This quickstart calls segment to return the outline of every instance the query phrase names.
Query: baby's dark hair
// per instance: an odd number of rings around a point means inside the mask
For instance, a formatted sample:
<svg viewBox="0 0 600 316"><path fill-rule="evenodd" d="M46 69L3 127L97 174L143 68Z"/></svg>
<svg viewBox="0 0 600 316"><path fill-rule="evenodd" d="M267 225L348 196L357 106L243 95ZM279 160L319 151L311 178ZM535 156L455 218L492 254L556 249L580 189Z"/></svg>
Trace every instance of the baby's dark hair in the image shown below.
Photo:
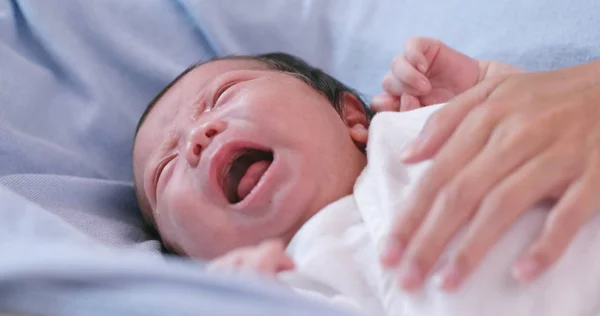
<svg viewBox="0 0 600 316"><path fill-rule="evenodd" d="M363 106L368 122L372 117L372 113L357 91L353 89L321 70L310 65L303 60L295 56L284 53L277 52L257 55L235 55L211 59L210 61L230 59L242 59L259 61L272 70L287 72L298 77L302 81L327 98L336 111L343 117L344 108L342 103L344 94L349 93L355 96ZM136 134L148 114L167 91L171 88L183 77L198 66L206 62L199 62L189 67L179 75L157 94L148 105L141 117L136 128Z"/></svg>
<svg viewBox="0 0 600 316"><path fill-rule="evenodd" d="M345 93L350 93L360 102L363 107L367 121L368 123L372 117L372 113L357 91L344 84L320 69L311 66L303 60L290 54L277 52L257 55L236 55L216 58L209 61L231 59L254 60L262 63L269 69L288 73L295 76L309 86L329 100L330 103L343 120L344 114L344 106L343 102ZM155 96L148 105L142 115L136 127L136 136L146 117L161 98L168 91L183 77L197 67L206 62L199 62L194 64L181 73ZM155 222L151 215L141 210L145 219L146 231L155 238L160 239L160 234L156 231ZM139 193L136 188L135 192L139 201Z"/></svg>

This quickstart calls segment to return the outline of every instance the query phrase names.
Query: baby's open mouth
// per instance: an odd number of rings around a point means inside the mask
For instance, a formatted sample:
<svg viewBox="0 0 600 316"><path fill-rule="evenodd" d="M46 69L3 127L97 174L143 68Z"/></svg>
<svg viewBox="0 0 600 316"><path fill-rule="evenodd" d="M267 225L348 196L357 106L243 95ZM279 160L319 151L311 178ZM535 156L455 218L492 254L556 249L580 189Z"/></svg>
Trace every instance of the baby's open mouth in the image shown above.
<svg viewBox="0 0 600 316"><path fill-rule="evenodd" d="M246 198L252 191L273 161L273 152L255 149L245 148L237 152L233 157L232 161L224 168L223 173L222 189L229 202L233 204L238 203Z"/></svg>

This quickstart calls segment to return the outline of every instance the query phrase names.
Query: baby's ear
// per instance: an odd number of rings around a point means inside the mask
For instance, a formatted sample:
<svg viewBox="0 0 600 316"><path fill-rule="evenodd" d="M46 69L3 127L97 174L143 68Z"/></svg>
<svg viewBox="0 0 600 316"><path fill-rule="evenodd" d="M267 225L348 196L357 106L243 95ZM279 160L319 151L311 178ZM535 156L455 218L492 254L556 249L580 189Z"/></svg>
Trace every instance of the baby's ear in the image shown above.
<svg viewBox="0 0 600 316"><path fill-rule="evenodd" d="M368 124L366 112L361 102L353 93L345 92L343 96L343 119L349 129L350 135L355 142L362 145L366 144L368 136Z"/></svg>

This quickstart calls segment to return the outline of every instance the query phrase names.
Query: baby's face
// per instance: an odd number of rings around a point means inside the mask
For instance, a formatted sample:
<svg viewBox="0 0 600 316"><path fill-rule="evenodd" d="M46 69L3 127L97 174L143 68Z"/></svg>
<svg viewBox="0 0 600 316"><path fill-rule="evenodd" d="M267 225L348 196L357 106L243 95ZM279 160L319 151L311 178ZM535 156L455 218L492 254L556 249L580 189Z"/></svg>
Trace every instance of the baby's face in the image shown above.
<svg viewBox="0 0 600 316"><path fill-rule="evenodd" d="M230 59L214 61L199 66L186 75L159 100L140 128L134 148L134 174L142 208L151 213L165 242L183 254L209 259L235 248L256 243L268 238L281 238L287 242L305 221L326 205L352 192L354 182L366 163L365 156L356 146L348 127L325 98L307 85L291 75L269 70L258 61Z"/></svg>

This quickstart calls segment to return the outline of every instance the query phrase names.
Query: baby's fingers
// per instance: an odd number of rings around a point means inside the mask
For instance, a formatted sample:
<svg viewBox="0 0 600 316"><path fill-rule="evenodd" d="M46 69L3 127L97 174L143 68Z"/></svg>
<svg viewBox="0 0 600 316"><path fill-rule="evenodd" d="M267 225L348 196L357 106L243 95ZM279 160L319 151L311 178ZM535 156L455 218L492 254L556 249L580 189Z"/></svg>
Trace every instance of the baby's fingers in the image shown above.
<svg viewBox="0 0 600 316"><path fill-rule="evenodd" d="M270 240L261 243L257 249L248 260L248 266L253 270L270 275L274 275L280 272L293 269L295 264L286 256L284 244L278 240Z"/></svg>
<svg viewBox="0 0 600 316"><path fill-rule="evenodd" d="M416 109L420 107L421 107L421 103L419 99L411 95L405 93L401 96L400 105L400 112L409 111Z"/></svg>
<svg viewBox="0 0 600 316"><path fill-rule="evenodd" d="M430 63L427 56L431 51L435 50L431 48L436 48L442 43L437 40L429 38L412 38L407 40L404 44L404 55L407 61L423 74L427 72Z"/></svg>
<svg viewBox="0 0 600 316"><path fill-rule="evenodd" d="M282 253L276 271L277 273L292 270L294 270L296 266L292 259L284 253Z"/></svg>
<svg viewBox="0 0 600 316"><path fill-rule="evenodd" d="M220 271L229 271L238 269L242 266L244 262L243 257L239 252L234 252L236 253L229 254L219 258L212 261L206 266L207 270L211 272Z"/></svg>
<svg viewBox="0 0 600 316"><path fill-rule="evenodd" d="M396 112L400 110L400 99L386 93L381 93L383 94L376 95L372 100L370 105L370 109L375 113L383 112L388 111Z"/></svg>
<svg viewBox="0 0 600 316"><path fill-rule="evenodd" d="M407 93L414 96L423 96L430 92L431 86L429 79L408 62L403 55L399 55L393 60L390 72L388 72L384 78L383 85L383 89L390 94L397 96Z"/></svg>

